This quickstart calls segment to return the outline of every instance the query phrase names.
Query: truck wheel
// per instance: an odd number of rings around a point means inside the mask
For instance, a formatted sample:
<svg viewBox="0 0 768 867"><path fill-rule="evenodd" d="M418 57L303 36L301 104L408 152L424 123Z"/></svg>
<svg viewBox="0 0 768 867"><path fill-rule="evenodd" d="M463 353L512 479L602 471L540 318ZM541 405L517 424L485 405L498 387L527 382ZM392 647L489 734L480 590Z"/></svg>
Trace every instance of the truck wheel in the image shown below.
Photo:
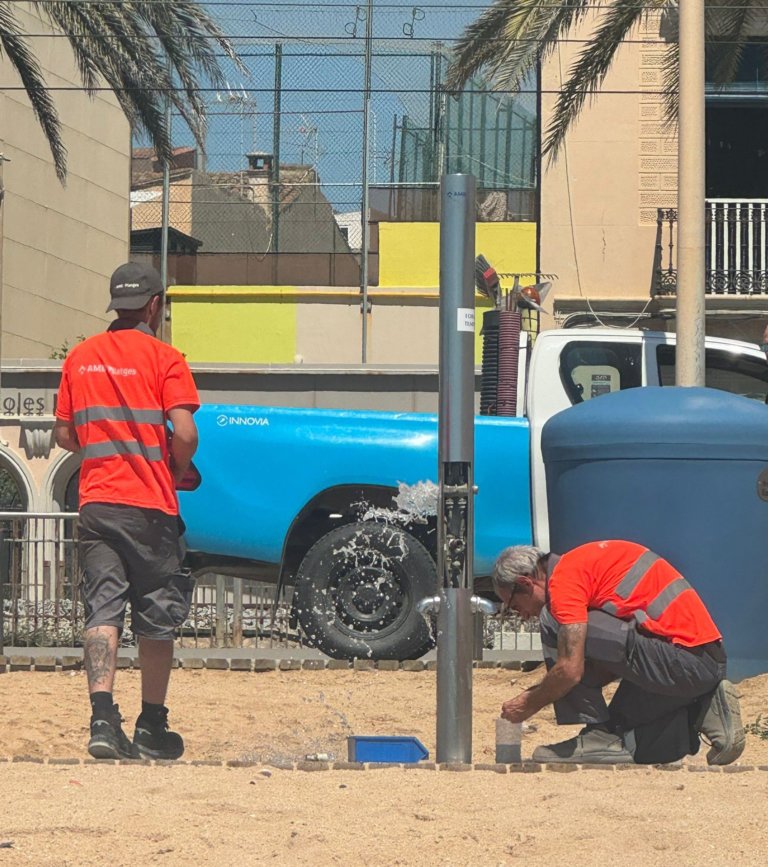
<svg viewBox="0 0 768 867"><path fill-rule="evenodd" d="M317 541L304 557L297 573L294 604L299 622L311 644L332 658L406 659L419 657L433 646L431 631L414 606L421 599L437 592L437 574L434 561L424 546L404 529L369 522L339 526Z"/></svg>

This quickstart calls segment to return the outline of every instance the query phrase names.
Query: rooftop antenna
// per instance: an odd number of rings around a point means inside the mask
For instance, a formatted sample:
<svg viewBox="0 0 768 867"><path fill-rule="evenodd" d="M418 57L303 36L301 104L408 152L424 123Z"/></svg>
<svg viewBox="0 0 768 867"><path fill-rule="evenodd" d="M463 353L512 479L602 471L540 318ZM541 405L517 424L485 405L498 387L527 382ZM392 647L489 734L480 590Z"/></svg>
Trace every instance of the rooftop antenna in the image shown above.
<svg viewBox="0 0 768 867"><path fill-rule="evenodd" d="M318 126L310 121L303 113L301 116L301 123L297 130L300 137L300 163L304 165L305 151L311 150L313 157L312 165L316 173L318 172L319 152L319 131Z"/></svg>
<svg viewBox="0 0 768 867"><path fill-rule="evenodd" d="M243 162L246 152L245 137L246 115L250 115L252 119L252 149L255 149L256 141L255 115L256 107L255 98L247 91L242 83L234 88L230 85L229 81L225 79L226 94L224 98L219 91L216 95L216 101L222 103L226 101L230 106L236 107L240 115L240 152L239 156L241 181L241 186L245 180L243 176L244 170Z"/></svg>

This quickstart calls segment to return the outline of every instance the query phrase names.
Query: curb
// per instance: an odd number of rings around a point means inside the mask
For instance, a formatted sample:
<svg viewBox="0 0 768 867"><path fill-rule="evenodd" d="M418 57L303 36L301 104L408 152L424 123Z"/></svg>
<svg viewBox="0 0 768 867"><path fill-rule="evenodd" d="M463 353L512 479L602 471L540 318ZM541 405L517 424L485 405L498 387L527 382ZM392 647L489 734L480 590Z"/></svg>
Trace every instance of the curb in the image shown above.
<svg viewBox="0 0 768 867"><path fill-rule="evenodd" d="M438 763L427 761L412 763L362 763L342 761L280 761L262 762L238 759L220 760L185 760L99 759L75 757L46 757L19 756L5 757L0 756L0 763L66 766L104 765L174 767L210 767L236 769L260 768L263 776L271 776L273 770L313 772L334 771L368 771L392 769L436 771L453 773L460 772L488 772L502 774L556 773L599 770L604 772L635 771L657 772L684 771L702 773L743 773L768 772L768 765L747 765L707 766L678 763L653 765L543 764L527 761L516 764L482 763Z"/></svg>
<svg viewBox="0 0 768 867"><path fill-rule="evenodd" d="M308 658L272 659L267 658L206 656L192 657L174 658L173 669L227 671L247 673L263 673L267 672L341 670L365 673L371 672L396 671L410 672L435 671L437 666L435 660L383 660L377 661L366 659L342 660L312 657ZM83 670L84 666L82 656L39 656L13 655L0 657L0 673L25 671L54 672ZM475 670L489 670L496 669L529 672L541 665L541 661L477 660L472 663ZM117 670L140 670L138 657L118 656Z"/></svg>

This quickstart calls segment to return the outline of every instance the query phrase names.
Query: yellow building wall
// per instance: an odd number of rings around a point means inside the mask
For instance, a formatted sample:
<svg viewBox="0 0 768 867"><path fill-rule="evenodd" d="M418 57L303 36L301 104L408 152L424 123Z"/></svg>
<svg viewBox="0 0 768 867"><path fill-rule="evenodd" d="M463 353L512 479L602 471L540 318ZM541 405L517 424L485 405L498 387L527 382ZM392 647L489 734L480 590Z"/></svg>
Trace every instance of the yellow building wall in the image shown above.
<svg viewBox="0 0 768 867"><path fill-rule="evenodd" d="M358 288L275 286L176 286L168 289L172 304L172 340L191 362L219 362L267 364L318 363L353 363L360 360L361 320ZM381 223L379 227L379 285L369 288L370 310L368 322L368 361L372 363L438 363L439 299L439 223ZM535 223L477 223L476 252L483 254L500 273L532 273L536 266L536 227ZM482 353L482 315L490 303L476 296L476 361L479 365ZM502 285L510 289L512 280L505 280Z"/></svg>
<svg viewBox="0 0 768 867"><path fill-rule="evenodd" d="M424 223L382 222L379 226L379 287L398 287L433 288L439 286L439 222ZM476 253L484 255L498 273L533 273L536 268L536 224L520 222L476 223Z"/></svg>
<svg viewBox="0 0 768 867"><path fill-rule="evenodd" d="M293 363L296 352L296 324L297 308L295 287L269 287L272 291L265 296L263 288L222 286L190 287L177 286L169 289L168 294L172 301L172 330L173 344L192 362L289 363Z"/></svg>

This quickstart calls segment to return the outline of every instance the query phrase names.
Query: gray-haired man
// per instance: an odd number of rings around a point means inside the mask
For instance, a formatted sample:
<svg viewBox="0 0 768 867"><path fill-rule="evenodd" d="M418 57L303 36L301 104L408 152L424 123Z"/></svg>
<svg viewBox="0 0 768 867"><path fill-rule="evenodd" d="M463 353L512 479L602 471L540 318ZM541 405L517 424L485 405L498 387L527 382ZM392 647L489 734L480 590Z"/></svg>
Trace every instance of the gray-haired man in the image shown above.
<svg viewBox="0 0 768 867"><path fill-rule="evenodd" d="M533 754L534 761L584 763L658 763L675 761L698 750L700 733L711 745L707 758L710 764L729 764L737 759L745 747L737 694L725 677L726 658L720 634L697 592L668 562L637 543L616 540L587 543L559 557L530 546L507 547L494 564L493 585L505 608L525 618L539 617L547 674L539 684L503 703L501 717L519 723L553 703L558 724L585 724L580 734L561 743L538 747ZM621 682L609 706L603 698L602 687L619 678Z"/></svg>

